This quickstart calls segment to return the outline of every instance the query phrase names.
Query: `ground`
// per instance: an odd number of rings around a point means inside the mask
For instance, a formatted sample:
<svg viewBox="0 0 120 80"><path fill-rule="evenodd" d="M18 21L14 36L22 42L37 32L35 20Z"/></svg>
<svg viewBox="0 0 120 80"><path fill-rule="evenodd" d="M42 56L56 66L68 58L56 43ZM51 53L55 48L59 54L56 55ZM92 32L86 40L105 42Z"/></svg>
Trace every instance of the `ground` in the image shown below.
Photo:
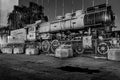
<svg viewBox="0 0 120 80"><path fill-rule="evenodd" d="M0 54L0 80L120 80L120 75L119 77L120 71L120 62L115 61L111 61L99 59L97 59L86 57L80 56L71 58L61 59L46 55L42 54L43 55L32 55L30 56L26 55L22 55L4 54Z"/></svg>

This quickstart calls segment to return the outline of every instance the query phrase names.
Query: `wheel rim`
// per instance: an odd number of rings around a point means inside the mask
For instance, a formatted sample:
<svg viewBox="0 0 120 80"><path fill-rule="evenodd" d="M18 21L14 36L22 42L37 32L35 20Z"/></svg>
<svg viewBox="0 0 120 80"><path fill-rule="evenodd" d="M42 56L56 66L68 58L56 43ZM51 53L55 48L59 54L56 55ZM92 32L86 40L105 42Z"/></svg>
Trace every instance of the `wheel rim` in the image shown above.
<svg viewBox="0 0 120 80"><path fill-rule="evenodd" d="M98 46L98 50L99 54L102 54L103 55L108 53L109 49L108 45L105 43L100 43Z"/></svg>
<svg viewBox="0 0 120 80"><path fill-rule="evenodd" d="M53 40L51 43L51 51L54 52L55 52L56 48L58 48L60 46L60 42L57 40Z"/></svg>
<svg viewBox="0 0 120 80"><path fill-rule="evenodd" d="M47 41L43 41L42 44L42 51L44 52L48 52L50 48L50 44L49 41L45 40Z"/></svg>

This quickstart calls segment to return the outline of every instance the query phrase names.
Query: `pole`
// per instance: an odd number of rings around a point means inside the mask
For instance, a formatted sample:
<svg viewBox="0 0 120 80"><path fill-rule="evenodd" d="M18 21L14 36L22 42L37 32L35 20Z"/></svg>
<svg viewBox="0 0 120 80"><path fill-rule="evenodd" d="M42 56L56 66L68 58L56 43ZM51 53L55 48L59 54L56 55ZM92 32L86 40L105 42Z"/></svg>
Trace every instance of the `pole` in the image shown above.
<svg viewBox="0 0 120 80"><path fill-rule="evenodd" d="M50 7L50 1L48 0L48 12L49 14L50 9L49 11ZM49 15L48 14L48 19L49 19Z"/></svg>
<svg viewBox="0 0 120 80"><path fill-rule="evenodd" d="M95 4L94 0L92 2L92 6L95 6Z"/></svg>
<svg viewBox="0 0 120 80"><path fill-rule="evenodd" d="M64 11L65 13L64 6L64 0L63 1L63 17L64 15Z"/></svg>
<svg viewBox="0 0 120 80"><path fill-rule="evenodd" d="M84 10L84 0L82 0L82 10Z"/></svg>
<svg viewBox="0 0 120 80"><path fill-rule="evenodd" d="M74 11L74 1L72 0L72 14Z"/></svg>
<svg viewBox="0 0 120 80"><path fill-rule="evenodd" d="M106 5L110 4L109 3L109 0L106 0Z"/></svg>
<svg viewBox="0 0 120 80"><path fill-rule="evenodd" d="M55 0L55 19L57 15L57 0Z"/></svg>

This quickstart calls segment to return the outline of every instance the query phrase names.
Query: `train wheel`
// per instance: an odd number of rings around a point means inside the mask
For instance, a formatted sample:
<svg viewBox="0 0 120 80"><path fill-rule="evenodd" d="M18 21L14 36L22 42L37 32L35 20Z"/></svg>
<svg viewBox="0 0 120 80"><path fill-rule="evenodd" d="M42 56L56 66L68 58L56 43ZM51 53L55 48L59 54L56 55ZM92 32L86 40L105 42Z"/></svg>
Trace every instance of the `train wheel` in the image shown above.
<svg viewBox="0 0 120 80"><path fill-rule="evenodd" d="M42 51L45 52L49 52L50 46L50 45L49 41L46 40L42 42Z"/></svg>
<svg viewBox="0 0 120 80"><path fill-rule="evenodd" d="M104 42L99 44L97 49L99 53L100 54L104 55L108 53L109 49L109 46L105 43Z"/></svg>
<svg viewBox="0 0 120 80"><path fill-rule="evenodd" d="M84 52L84 48L83 48L81 43L77 43L76 45L75 52L78 54L82 54Z"/></svg>
<svg viewBox="0 0 120 80"><path fill-rule="evenodd" d="M60 42L57 40L53 40L51 43L51 51L54 52L55 52L56 48L58 48L60 46Z"/></svg>

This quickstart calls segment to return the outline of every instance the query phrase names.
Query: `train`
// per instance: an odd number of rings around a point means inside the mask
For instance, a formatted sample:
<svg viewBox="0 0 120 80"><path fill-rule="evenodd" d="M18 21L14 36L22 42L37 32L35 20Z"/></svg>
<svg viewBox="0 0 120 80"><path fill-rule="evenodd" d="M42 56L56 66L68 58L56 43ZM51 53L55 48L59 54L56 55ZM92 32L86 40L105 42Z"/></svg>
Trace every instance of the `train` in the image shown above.
<svg viewBox="0 0 120 80"><path fill-rule="evenodd" d="M78 54L84 53L84 51L88 49L92 49L94 52L97 48L97 52L103 54L107 53L108 50L108 47L106 47L106 42L101 48L101 44L100 46L95 46L98 45L101 43L99 39L103 39L108 38L108 37L107 33L111 32L113 27L115 27L115 15L113 11L111 6L105 3L105 4L96 5L96 6L89 7L85 10L78 10L74 12L70 13L67 13L63 16L57 16L55 21L49 21L47 22L40 20L37 21L33 24L26 25L25 27L20 29L14 30L11 31L8 41L9 41L7 46L12 45L12 47L9 47L11 51L8 51L12 53L17 50L15 49L17 48L19 54L19 52L22 48L23 49L21 53L32 54L32 51L36 53L33 54L38 54L42 52L45 53L55 53L55 50L62 44L68 44L72 45L72 48L75 53ZM101 50L102 47L107 48L107 50ZM4 47L2 51L5 53L5 49ZM16 51L15 53L17 53ZM13 50L14 49L16 50Z"/></svg>

